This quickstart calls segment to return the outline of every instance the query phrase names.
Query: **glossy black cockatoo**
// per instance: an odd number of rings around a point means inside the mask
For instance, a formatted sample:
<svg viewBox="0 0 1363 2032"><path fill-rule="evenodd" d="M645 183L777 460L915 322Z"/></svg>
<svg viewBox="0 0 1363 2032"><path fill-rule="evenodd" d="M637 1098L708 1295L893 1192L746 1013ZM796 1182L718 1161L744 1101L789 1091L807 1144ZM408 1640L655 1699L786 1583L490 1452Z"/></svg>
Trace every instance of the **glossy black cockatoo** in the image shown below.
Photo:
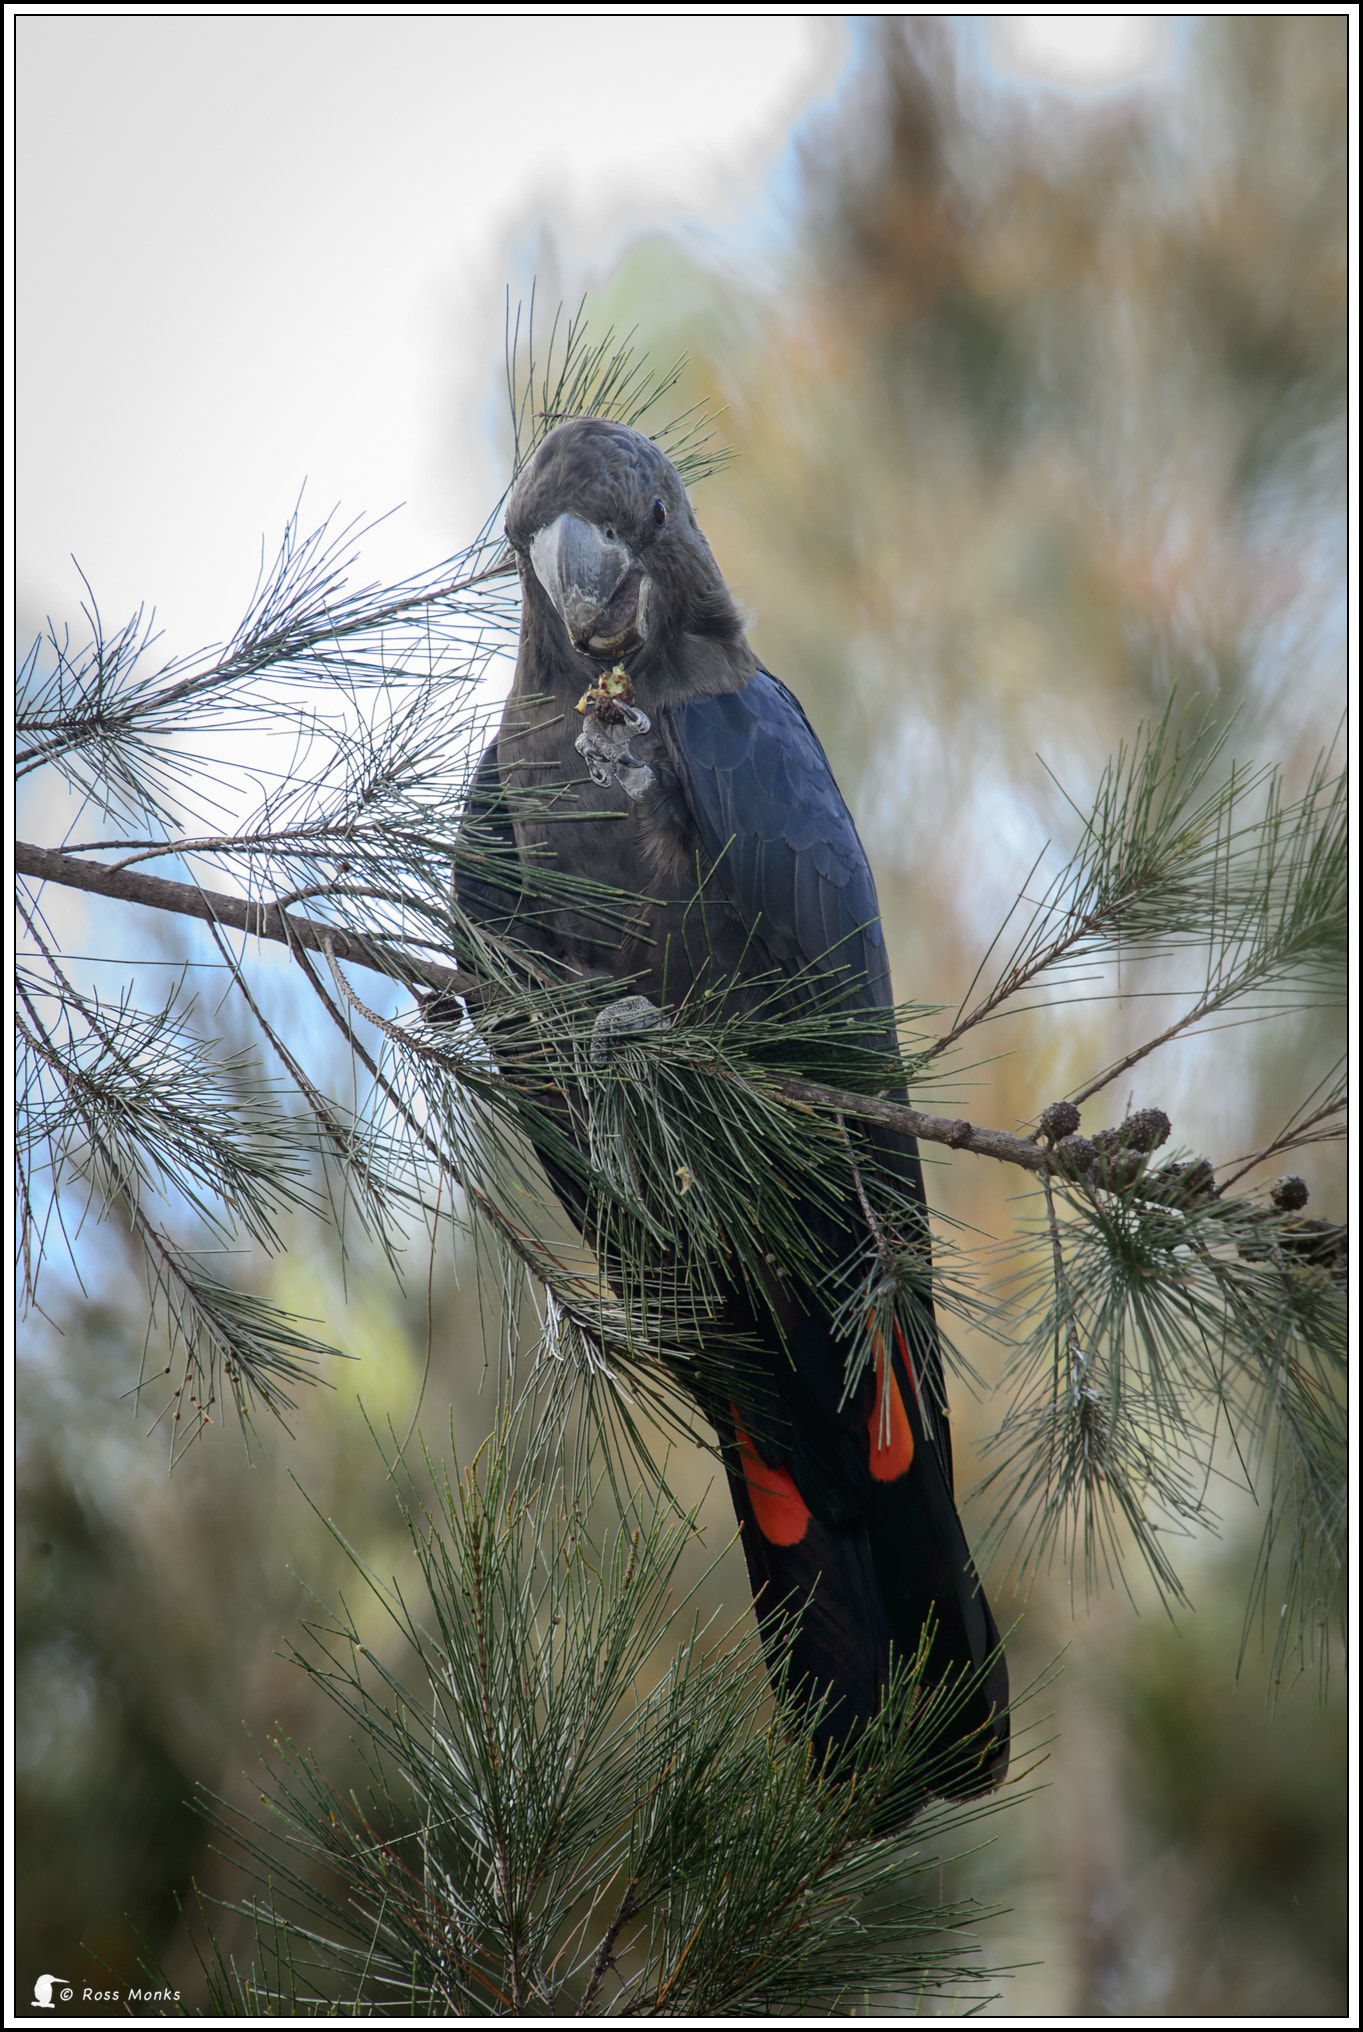
<svg viewBox="0 0 1363 2032"><path fill-rule="evenodd" d="M523 614L515 679L500 730L476 776L470 811L482 827L501 827L533 892L535 871L553 867L639 899L632 926L545 892L528 911L455 862L460 907L496 931L511 930L576 973L621 983L621 1027L659 1020L718 984L731 1010L747 983L769 1012L773 978L788 977L794 1006L826 972L855 1011L891 1011L893 996L873 879L858 835L821 746L794 696L758 661L675 467L648 438L616 422L577 417L543 441L515 485L505 523L523 586ZM973 1680L952 1727L968 1749L941 1791L971 1794L1001 1780L1008 1760L1007 1671L955 1507L950 1435L930 1296L913 1360L903 1339L847 1392L845 1338L835 1336L827 1291L776 1276L757 1298L735 1281L720 1310L746 1350L730 1389L692 1384L719 1436L764 1638L785 1661L786 1686L824 1699L816 1750L848 1742L877 1709L894 1657L911 1660L931 1623L928 1682ZM864 1123L857 1128L917 1213L926 1254L926 1207L917 1144L908 1136ZM853 1192L841 1221L809 1208L832 1263L866 1240L866 1218ZM568 1209L594 1241L585 1192L550 1159L545 1168ZM801 1611L792 1648L790 1611Z"/></svg>

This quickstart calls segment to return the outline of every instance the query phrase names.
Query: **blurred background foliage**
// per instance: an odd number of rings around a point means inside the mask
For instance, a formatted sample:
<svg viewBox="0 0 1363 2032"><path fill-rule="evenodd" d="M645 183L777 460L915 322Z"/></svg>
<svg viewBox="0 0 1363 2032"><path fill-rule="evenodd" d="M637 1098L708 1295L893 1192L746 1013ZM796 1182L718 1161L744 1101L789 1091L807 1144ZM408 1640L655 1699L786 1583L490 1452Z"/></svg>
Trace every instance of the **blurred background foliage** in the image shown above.
<svg viewBox="0 0 1363 2032"><path fill-rule="evenodd" d="M1071 819L1038 755L1081 802L1109 754L1178 689L1237 722L1229 752L1285 767L1297 788L1344 711L1348 46L1342 17L1224 16L1194 20L1168 86L1082 102L1001 90L969 38L941 19L873 21L838 98L804 130L788 252L777 275L746 276L669 238L643 241L610 276L541 273L542 295L591 283L596 323L633 327L657 361L688 351L685 390L721 401L738 459L696 505L765 661L797 691L824 740L875 867L900 996L954 1006L1040 848ZM130 1914L191 1995L193 1965L173 1904L192 1877L218 1895L235 1887L184 1803L198 1781L239 1804L257 1796L248 1734L283 1728L346 1786L348 1752L307 1680L280 1655L308 1601L341 1585L340 1553L290 1477L383 1575L404 1570L402 1529L366 1419L406 1430L427 1358L427 1266L414 1249L405 1296L358 1249L345 1268L301 1222L292 1254L240 1274L312 1318L360 1362L299 1402L293 1436L263 1432L250 1464L231 1430L209 1433L172 1477L122 1395L141 1361L144 1303L133 1250L111 1225L85 1241L85 1292L54 1286L22 1353L17 1688L21 1937L38 1966L63 1969L78 1938L128 1980L137 1972ZM1072 1604L1066 1575L1044 1574L1026 1601L1002 1595L1017 1685L1068 1644L1043 1792L1000 1820L990 1847L949 1871L950 1886L1012 1907L987 1933L988 1960L1019 1967L995 2011L1086 2015L1327 2015L1345 2008L1348 1853L1344 1685L1286 1684L1269 1713L1257 1631L1239 1670L1243 1613L1261 1520L1228 1483L1221 1539L1184 1555L1195 1612L1174 1626L1147 1597ZM1324 1018L1223 1030L1137 1067L1130 1100L1171 1114L1176 1142L1223 1162L1264 1142L1341 1045ZM960 1076L959 1106L1010 1129L1150 1028L1148 1004L1075 997L1009 1025ZM476 1287L443 1258L433 1264L423 1429L470 1453L490 1424ZM960 1157L929 1166L929 1192L941 1215L985 1235L1007 1235L1018 1214L1016 1177ZM1344 1217L1344 1161L1328 1147L1303 1157L1315 1212ZM957 1396L959 1482L999 1406ZM712 1495L697 1570L733 1533L723 1490ZM743 1599L741 1561L731 1549L706 1603ZM668 1470L683 1503L711 1480L700 1455ZM967 1337L966 1354L989 1377L1000 1350Z"/></svg>

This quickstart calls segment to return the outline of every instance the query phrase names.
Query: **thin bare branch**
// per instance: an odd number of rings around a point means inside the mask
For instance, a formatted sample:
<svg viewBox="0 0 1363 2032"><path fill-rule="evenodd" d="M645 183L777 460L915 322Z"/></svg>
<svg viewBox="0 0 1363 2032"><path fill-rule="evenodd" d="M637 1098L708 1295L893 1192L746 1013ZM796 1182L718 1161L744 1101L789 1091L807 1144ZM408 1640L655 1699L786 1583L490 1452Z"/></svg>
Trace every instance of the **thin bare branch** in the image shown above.
<svg viewBox="0 0 1363 2032"><path fill-rule="evenodd" d="M457 970L411 956L383 939L364 939L307 918L286 917L277 904L259 902L164 879L109 869L105 865L18 841L15 848L16 873L40 880L52 881L90 893L199 919L264 939L325 954L329 938L338 957L409 985L471 997L480 993L479 984Z"/></svg>

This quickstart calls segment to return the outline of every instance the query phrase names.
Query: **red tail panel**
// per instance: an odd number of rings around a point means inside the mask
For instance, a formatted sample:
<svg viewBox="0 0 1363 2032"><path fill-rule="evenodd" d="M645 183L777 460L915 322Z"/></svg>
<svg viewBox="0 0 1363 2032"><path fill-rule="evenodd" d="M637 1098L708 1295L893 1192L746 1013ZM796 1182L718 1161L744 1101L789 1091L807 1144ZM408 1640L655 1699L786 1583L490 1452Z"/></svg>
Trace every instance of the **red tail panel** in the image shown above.
<svg viewBox="0 0 1363 2032"><path fill-rule="evenodd" d="M868 1423L870 1442L870 1472L877 1481L888 1482L897 1480L908 1471L914 1459L914 1442L909 1418L892 1367L888 1372L881 1337L876 1335L876 1397Z"/></svg>
<svg viewBox="0 0 1363 2032"><path fill-rule="evenodd" d="M811 1515L786 1467L769 1467L760 1458L753 1447L735 1406L730 1405L744 1478L747 1484L755 1518L764 1537L773 1544L786 1547L796 1544L804 1537Z"/></svg>

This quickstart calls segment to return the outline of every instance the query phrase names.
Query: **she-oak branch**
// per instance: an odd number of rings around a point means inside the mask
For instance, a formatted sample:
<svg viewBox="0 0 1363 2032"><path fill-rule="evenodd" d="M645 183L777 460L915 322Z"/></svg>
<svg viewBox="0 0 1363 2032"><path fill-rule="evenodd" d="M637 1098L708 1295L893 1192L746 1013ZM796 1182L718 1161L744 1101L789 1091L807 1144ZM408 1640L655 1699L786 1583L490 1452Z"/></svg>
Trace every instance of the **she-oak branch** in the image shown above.
<svg viewBox="0 0 1363 2032"><path fill-rule="evenodd" d="M258 937L345 960L401 982L410 988L471 997L479 994L479 983L464 973L403 952L384 939L363 939L316 920L287 914L275 903L258 902L97 862L19 841L14 848L16 873L118 900L189 916ZM1042 1145L964 1120L928 1115L907 1105L849 1092L793 1076L775 1076L771 1083L779 1093L796 1105L877 1121L930 1142L1008 1162L1035 1173L1060 1172L1060 1167Z"/></svg>

